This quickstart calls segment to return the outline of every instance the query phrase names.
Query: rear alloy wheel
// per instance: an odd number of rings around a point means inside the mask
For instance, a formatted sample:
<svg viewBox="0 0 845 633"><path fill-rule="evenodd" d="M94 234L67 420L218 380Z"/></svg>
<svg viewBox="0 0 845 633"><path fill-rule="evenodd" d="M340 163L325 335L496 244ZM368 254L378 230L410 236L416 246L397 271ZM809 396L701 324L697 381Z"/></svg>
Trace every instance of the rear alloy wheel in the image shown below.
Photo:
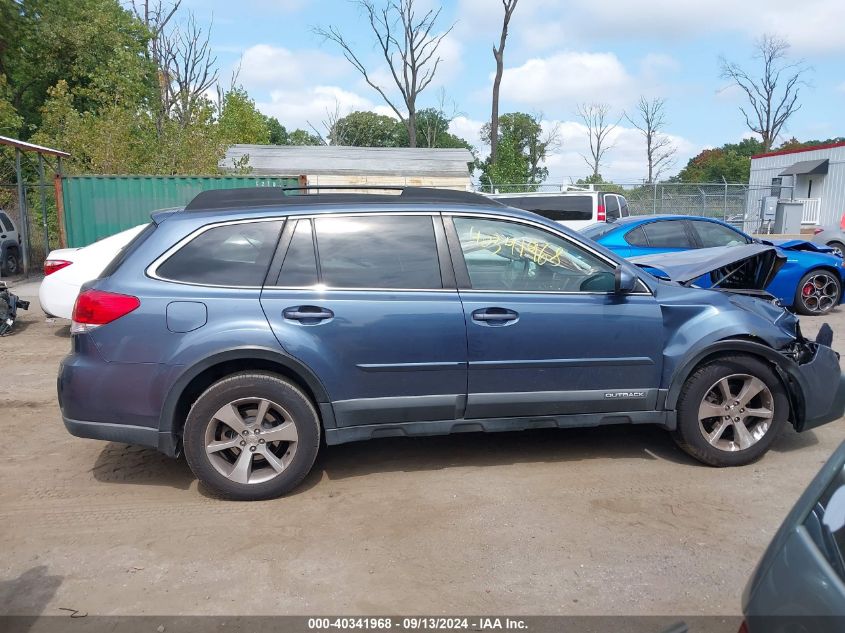
<svg viewBox="0 0 845 633"><path fill-rule="evenodd" d="M320 431L317 413L308 398L297 386L276 375L261 373L241 373L226 378L214 384L200 396L190 411L185 425L184 442L186 458L196 477L222 497L241 500L267 499L285 494L299 484L311 469L319 447Z"/></svg>
<svg viewBox="0 0 845 633"><path fill-rule="evenodd" d="M836 273L822 269L818 269L809 272L801 280L796 291L795 309L799 312L806 315L822 315L827 313L837 306L840 300L842 289L841 283Z"/></svg>
<svg viewBox="0 0 845 633"><path fill-rule="evenodd" d="M765 453L785 422L789 406L783 386L770 367L761 361L750 357L740 356L716 360L701 367L688 378L680 395L678 406L678 426L674 434L675 440L683 450L704 463L715 466L744 465L757 459Z"/></svg>

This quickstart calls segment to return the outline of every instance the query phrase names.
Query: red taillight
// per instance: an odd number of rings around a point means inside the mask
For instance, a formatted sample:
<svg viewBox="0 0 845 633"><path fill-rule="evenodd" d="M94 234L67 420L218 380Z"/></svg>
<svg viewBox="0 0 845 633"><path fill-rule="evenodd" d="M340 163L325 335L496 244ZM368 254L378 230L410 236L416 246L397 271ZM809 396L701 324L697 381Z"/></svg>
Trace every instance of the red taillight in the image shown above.
<svg viewBox="0 0 845 633"><path fill-rule="evenodd" d="M91 327L107 324L131 312L140 306L140 301L137 297L91 289L82 292L77 298L74 307L72 316L74 332L85 331Z"/></svg>
<svg viewBox="0 0 845 633"><path fill-rule="evenodd" d="M606 213L605 206L601 204L599 204L597 210L597 220L598 222L602 222L606 221Z"/></svg>
<svg viewBox="0 0 845 633"><path fill-rule="evenodd" d="M825 230L821 228L815 228L813 231L814 235L817 235L823 232Z"/></svg>
<svg viewBox="0 0 845 633"><path fill-rule="evenodd" d="M47 276L60 270L72 264L73 262L65 260L49 260L49 259L44 262L44 266L43 268L45 276Z"/></svg>
<svg viewBox="0 0 845 633"><path fill-rule="evenodd" d="M738 633L749 633L748 630L747 621L743 620L738 631Z"/></svg>
<svg viewBox="0 0 845 633"><path fill-rule="evenodd" d="M845 230L845 213L843 213L840 219L840 224L839 222L840 229Z"/></svg>

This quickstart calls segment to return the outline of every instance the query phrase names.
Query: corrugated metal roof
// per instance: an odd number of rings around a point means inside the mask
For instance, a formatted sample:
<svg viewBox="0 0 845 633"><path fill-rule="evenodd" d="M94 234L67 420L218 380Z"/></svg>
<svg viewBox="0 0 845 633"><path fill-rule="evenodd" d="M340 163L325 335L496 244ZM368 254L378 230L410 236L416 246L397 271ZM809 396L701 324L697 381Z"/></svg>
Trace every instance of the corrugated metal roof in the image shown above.
<svg viewBox="0 0 845 633"><path fill-rule="evenodd" d="M312 175L346 174L353 175L369 175L469 177L468 163L473 161L472 153L465 149L415 148L373 148L338 146L297 146L247 145L239 144L230 147L220 165L222 169L234 169L235 162L248 155L248 166L251 173L264 175L293 173Z"/></svg>

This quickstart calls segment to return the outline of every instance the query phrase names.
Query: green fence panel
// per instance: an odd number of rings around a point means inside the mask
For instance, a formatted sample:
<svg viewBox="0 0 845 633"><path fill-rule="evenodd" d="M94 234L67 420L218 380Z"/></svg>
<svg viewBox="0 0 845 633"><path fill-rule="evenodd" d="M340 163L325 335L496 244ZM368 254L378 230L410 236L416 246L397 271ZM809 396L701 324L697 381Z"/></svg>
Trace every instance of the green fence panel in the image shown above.
<svg viewBox="0 0 845 633"><path fill-rule="evenodd" d="M64 212L64 222L68 247L81 247L116 233L149 221L151 212L162 209L184 206L200 192L205 190L256 187L294 187L299 185L299 177L209 176L159 176L127 175L123 176L72 176L63 178L62 193Z"/></svg>

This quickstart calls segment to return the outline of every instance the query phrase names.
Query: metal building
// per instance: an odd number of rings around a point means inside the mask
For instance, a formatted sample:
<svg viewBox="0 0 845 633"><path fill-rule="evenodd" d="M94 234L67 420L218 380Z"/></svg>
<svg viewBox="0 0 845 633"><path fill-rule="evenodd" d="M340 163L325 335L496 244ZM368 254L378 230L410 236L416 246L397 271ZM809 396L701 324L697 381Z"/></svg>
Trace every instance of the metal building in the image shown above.
<svg viewBox="0 0 845 633"><path fill-rule="evenodd" d="M338 146L287 146L238 144L230 147L220 165L223 171L242 171L254 175L277 175L302 174L306 176L309 185L403 185L436 187L466 190L471 186L469 165L474 158L468 149L414 148L377 148Z"/></svg>
<svg viewBox="0 0 845 633"><path fill-rule="evenodd" d="M837 225L845 210L845 142L788 150L770 152L752 157L749 184L748 216L758 215L764 197L772 196L782 200L793 200L803 205L802 223L804 227Z"/></svg>

